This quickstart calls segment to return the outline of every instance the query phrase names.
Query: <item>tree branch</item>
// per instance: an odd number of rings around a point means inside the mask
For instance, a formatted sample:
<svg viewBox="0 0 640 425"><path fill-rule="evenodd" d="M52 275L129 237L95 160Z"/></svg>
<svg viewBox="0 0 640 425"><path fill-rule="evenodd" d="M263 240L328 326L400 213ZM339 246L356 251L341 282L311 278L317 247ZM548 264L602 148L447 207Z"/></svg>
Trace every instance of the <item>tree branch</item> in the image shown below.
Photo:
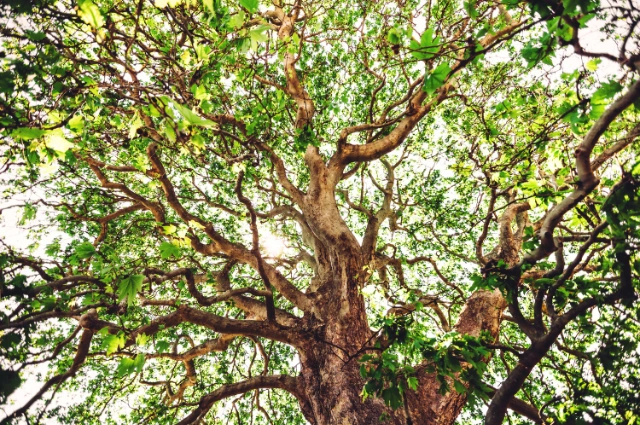
<svg viewBox="0 0 640 425"><path fill-rule="evenodd" d="M300 390L299 392L297 379L286 375L276 375L272 376L257 376L238 383L228 384L224 385L207 395L202 397L197 408L190 414L179 422L178 425L187 425L200 423L204 418L215 402L237 395L246 393L258 389L282 389L289 392L298 398L302 398Z"/></svg>

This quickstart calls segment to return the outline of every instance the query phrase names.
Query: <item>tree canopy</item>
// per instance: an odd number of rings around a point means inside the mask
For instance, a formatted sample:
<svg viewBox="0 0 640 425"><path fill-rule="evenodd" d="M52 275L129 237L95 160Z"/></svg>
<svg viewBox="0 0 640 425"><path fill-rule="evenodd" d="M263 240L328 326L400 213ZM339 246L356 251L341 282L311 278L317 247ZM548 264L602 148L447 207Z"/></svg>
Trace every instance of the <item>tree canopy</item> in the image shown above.
<svg viewBox="0 0 640 425"><path fill-rule="evenodd" d="M640 271L640 6L632 0L441 0L353 1L333 0L5 0L0 7L0 170L4 226L18 225L21 237L0 240L0 423L113 424L450 424L454 423L635 424L640 421L640 308L637 301Z"/></svg>

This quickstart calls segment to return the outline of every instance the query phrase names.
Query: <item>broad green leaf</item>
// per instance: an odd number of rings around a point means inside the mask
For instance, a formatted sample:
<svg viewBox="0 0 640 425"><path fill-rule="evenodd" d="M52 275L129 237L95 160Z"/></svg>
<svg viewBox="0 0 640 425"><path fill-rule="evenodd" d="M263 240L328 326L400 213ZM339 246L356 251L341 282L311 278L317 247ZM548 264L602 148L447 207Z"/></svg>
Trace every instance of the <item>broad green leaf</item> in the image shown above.
<svg viewBox="0 0 640 425"><path fill-rule="evenodd" d="M463 394L466 393L467 390L465 386L461 382L456 379L453 380L455 389L459 394Z"/></svg>
<svg viewBox="0 0 640 425"><path fill-rule="evenodd" d="M138 373L142 372L145 362L146 359L144 354L140 353L135 357L133 365L133 369Z"/></svg>
<svg viewBox="0 0 640 425"><path fill-rule="evenodd" d="M569 16L573 16L576 13L578 4L579 4L580 0L562 0L562 3L564 8L565 14L566 12Z"/></svg>
<svg viewBox="0 0 640 425"><path fill-rule="evenodd" d="M83 21L91 26L95 29L99 29L103 26L105 22L100 10L92 1L88 0L83 0L79 5L79 14Z"/></svg>
<svg viewBox="0 0 640 425"><path fill-rule="evenodd" d="M29 30L26 30L25 32L29 40L34 41L40 41L46 38L46 34L43 32L37 31L37 32Z"/></svg>
<svg viewBox="0 0 640 425"><path fill-rule="evenodd" d="M601 62L601 59L597 58L596 58L587 62L586 67L589 71L596 71L598 67L598 66Z"/></svg>
<svg viewBox="0 0 640 425"><path fill-rule="evenodd" d="M76 254L79 258L84 259L88 258L92 256L96 253L95 247L90 243L89 242L85 242L75 247Z"/></svg>
<svg viewBox="0 0 640 425"><path fill-rule="evenodd" d="M135 138L137 134L137 130L143 126L143 123L137 111L133 118L129 124L129 127L128 138L131 139Z"/></svg>
<svg viewBox="0 0 640 425"><path fill-rule="evenodd" d="M135 360L128 357L123 357L120 361L117 367L117 375L118 377L122 377L126 375L128 375L133 372L134 361Z"/></svg>
<svg viewBox="0 0 640 425"><path fill-rule="evenodd" d="M143 333L141 333L136 336L136 345L141 346L143 346L147 345L150 339L151 338L147 335Z"/></svg>
<svg viewBox="0 0 640 425"><path fill-rule="evenodd" d="M229 24L229 28L233 30L240 28L244 23L246 18L246 14L243 10L239 10L236 14L231 17L228 23Z"/></svg>
<svg viewBox="0 0 640 425"><path fill-rule="evenodd" d="M191 110L181 105L174 101L173 105L178 111L185 119L189 123L187 124L203 127L217 127L217 124L211 120L205 119L199 116Z"/></svg>
<svg viewBox="0 0 640 425"><path fill-rule="evenodd" d="M200 149L204 149L205 145L205 138L198 134L196 135L194 135L191 139L192 144L198 148Z"/></svg>
<svg viewBox="0 0 640 425"><path fill-rule="evenodd" d="M410 45L411 52L414 57L421 60L432 58L436 54L439 52L440 48L441 39L439 36L433 37L434 29L428 27L422 35L419 44L416 40L411 40Z"/></svg>
<svg viewBox="0 0 640 425"><path fill-rule="evenodd" d="M396 409L402 406L402 397L398 388L394 386L393 387L387 388L383 390L381 395L386 404L393 409Z"/></svg>
<svg viewBox="0 0 640 425"><path fill-rule="evenodd" d="M412 390L416 391L418 388L419 381L418 380L416 377L410 377L408 378L407 379L407 386Z"/></svg>
<svg viewBox="0 0 640 425"><path fill-rule="evenodd" d="M589 113L589 118L593 119L594 120L598 119L606 109L606 105L601 103L596 103L598 104L593 104L591 105L591 109Z"/></svg>
<svg viewBox="0 0 640 425"><path fill-rule="evenodd" d="M401 41L401 35L400 31L396 28L391 28L387 34L387 39L392 45L396 45L400 43Z"/></svg>
<svg viewBox="0 0 640 425"><path fill-rule="evenodd" d="M170 235L176 232L177 231L177 227L173 225L165 225L167 226L162 226L165 234L168 235Z"/></svg>
<svg viewBox="0 0 640 425"><path fill-rule="evenodd" d="M451 71L449 64L445 62L441 64L425 79L423 88L425 92L429 94L433 94L437 89L443 86L445 81L447 77Z"/></svg>
<svg viewBox="0 0 640 425"><path fill-rule="evenodd" d="M479 14L476 8L476 0L465 0L463 3L464 8L470 18L474 19L478 17L480 15Z"/></svg>
<svg viewBox="0 0 640 425"><path fill-rule="evenodd" d="M198 44L195 46L196 54L198 61L206 61L208 58L211 52L211 48L208 46L204 44Z"/></svg>
<svg viewBox="0 0 640 425"><path fill-rule="evenodd" d="M616 81L613 80L602 84L601 87L596 90L591 98L591 103L592 105L601 103L606 100L614 97L618 93L622 90L623 86Z"/></svg>
<svg viewBox="0 0 640 425"><path fill-rule="evenodd" d="M164 259L169 259L171 256L177 259L181 257L181 252L180 248L169 242L161 242L160 249L161 257Z"/></svg>
<svg viewBox="0 0 640 425"><path fill-rule="evenodd" d="M203 0L203 3L205 6L209 11L209 12L213 13L215 12L214 5L214 0Z"/></svg>
<svg viewBox="0 0 640 425"><path fill-rule="evenodd" d="M259 1L260 0L239 0L240 5L241 5L247 9L250 13L254 13L258 11Z"/></svg>
<svg viewBox="0 0 640 425"><path fill-rule="evenodd" d="M154 5L159 8L164 8L168 6L173 8L180 4L183 0L154 0Z"/></svg>
<svg viewBox="0 0 640 425"><path fill-rule="evenodd" d="M131 275L126 278L122 279L119 284L117 291L118 301L127 300L127 305L131 305L135 302L135 297L142 287L142 283L144 279L144 275Z"/></svg>
<svg viewBox="0 0 640 425"><path fill-rule="evenodd" d="M190 220L188 224L190 227L202 230L203 229L205 229L205 226L195 220Z"/></svg>
<svg viewBox="0 0 640 425"><path fill-rule="evenodd" d="M70 149L74 146L73 143L68 142L66 138L62 134L61 132L54 132L46 136L45 141L45 145L49 148L59 152L63 153Z"/></svg>
<svg viewBox="0 0 640 425"><path fill-rule="evenodd" d="M143 367L145 362L145 356L141 353L136 356L135 358L123 357L120 361L117 368L117 376L122 377L128 375L135 372L138 373L142 372Z"/></svg>
<svg viewBox="0 0 640 425"><path fill-rule="evenodd" d="M207 90L203 85L198 85L200 86L197 86L195 91L194 94L196 99L201 100L207 100L211 98L211 96Z"/></svg>
<svg viewBox="0 0 640 425"><path fill-rule="evenodd" d="M125 342L125 338L124 333L120 332L114 335L111 334L106 336L104 340L102 345L106 350L106 355L110 355L116 352L120 349L124 347Z"/></svg>
<svg viewBox="0 0 640 425"><path fill-rule="evenodd" d="M258 43L266 42L269 38L267 32L271 28L266 25L261 25L249 31L249 35L251 40L251 45L253 50L256 50Z"/></svg>
<svg viewBox="0 0 640 425"><path fill-rule="evenodd" d="M81 132L84 127L84 118L80 115L75 115L68 121L68 125L70 129L76 133Z"/></svg>
<svg viewBox="0 0 640 425"><path fill-rule="evenodd" d="M23 209L23 213L18 223L21 225L23 225L29 221L30 221L35 218L37 211L37 209L31 204L28 203L24 205Z"/></svg>
<svg viewBox="0 0 640 425"><path fill-rule="evenodd" d="M170 345L167 341L164 341L160 340L162 341L157 341L155 345L156 346L156 350L160 353L166 352L169 349Z"/></svg>
<svg viewBox="0 0 640 425"><path fill-rule="evenodd" d="M18 128L12 132L12 137L17 139L26 140L30 140L40 138L47 132L44 130L33 128Z"/></svg>

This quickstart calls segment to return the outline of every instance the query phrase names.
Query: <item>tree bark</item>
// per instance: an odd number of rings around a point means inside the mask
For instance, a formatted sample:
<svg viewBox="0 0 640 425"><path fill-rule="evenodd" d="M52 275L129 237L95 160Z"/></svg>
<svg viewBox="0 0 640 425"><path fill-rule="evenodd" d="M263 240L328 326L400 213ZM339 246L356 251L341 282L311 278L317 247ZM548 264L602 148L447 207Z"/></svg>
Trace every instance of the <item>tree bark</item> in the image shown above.
<svg viewBox="0 0 640 425"><path fill-rule="evenodd" d="M426 372L428 361L417 367L419 386L416 392L409 390L406 394L407 407L393 410L386 406L381 398L370 398L363 402L361 394L365 381L360 377L358 360L364 352L363 348L371 346L373 334L367 322L364 300L358 289L363 279L359 255L346 256L344 251L337 250L329 255L332 266L331 284L324 284L321 288L329 288L334 293L344 293L343 299L322 305L322 319L308 318L309 337L301 344L299 350L302 370L299 380L300 390L305 396L301 401L301 407L308 421L316 425L363 425L380 424L409 425L414 424L429 425L433 424L444 425L453 423L466 403L466 396L453 391L442 396L438 391L440 385L435 376ZM456 326L457 332L478 336L481 331L487 331L497 338L502 312L507 305L499 291L478 291L468 300ZM325 299L324 293L318 293L318 298Z"/></svg>

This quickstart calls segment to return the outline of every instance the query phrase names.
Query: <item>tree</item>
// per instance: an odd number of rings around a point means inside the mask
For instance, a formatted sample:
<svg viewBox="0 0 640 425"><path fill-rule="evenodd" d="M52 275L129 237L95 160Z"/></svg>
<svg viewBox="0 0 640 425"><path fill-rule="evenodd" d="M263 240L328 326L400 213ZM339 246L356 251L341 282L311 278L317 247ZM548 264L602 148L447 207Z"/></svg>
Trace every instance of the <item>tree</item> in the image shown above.
<svg viewBox="0 0 640 425"><path fill-rule="evenodd" d="M36 364L49 365L40 389L6 407L2 424L37 423L49 417L60 423L173 423L452 424L462 412L467 421L544 423L635 424L640 410L640 370L637 365L640 184L637 137L640 133L640 10L631 2L533 0L396 2L212 0L9 0L0 11L2 42L0 96L5 216L17 213L28 247L20 250L15 241L3 240L0 313L1 401L6 402ZM50 400L61 390L84 396L65 408Z"/></svg>

